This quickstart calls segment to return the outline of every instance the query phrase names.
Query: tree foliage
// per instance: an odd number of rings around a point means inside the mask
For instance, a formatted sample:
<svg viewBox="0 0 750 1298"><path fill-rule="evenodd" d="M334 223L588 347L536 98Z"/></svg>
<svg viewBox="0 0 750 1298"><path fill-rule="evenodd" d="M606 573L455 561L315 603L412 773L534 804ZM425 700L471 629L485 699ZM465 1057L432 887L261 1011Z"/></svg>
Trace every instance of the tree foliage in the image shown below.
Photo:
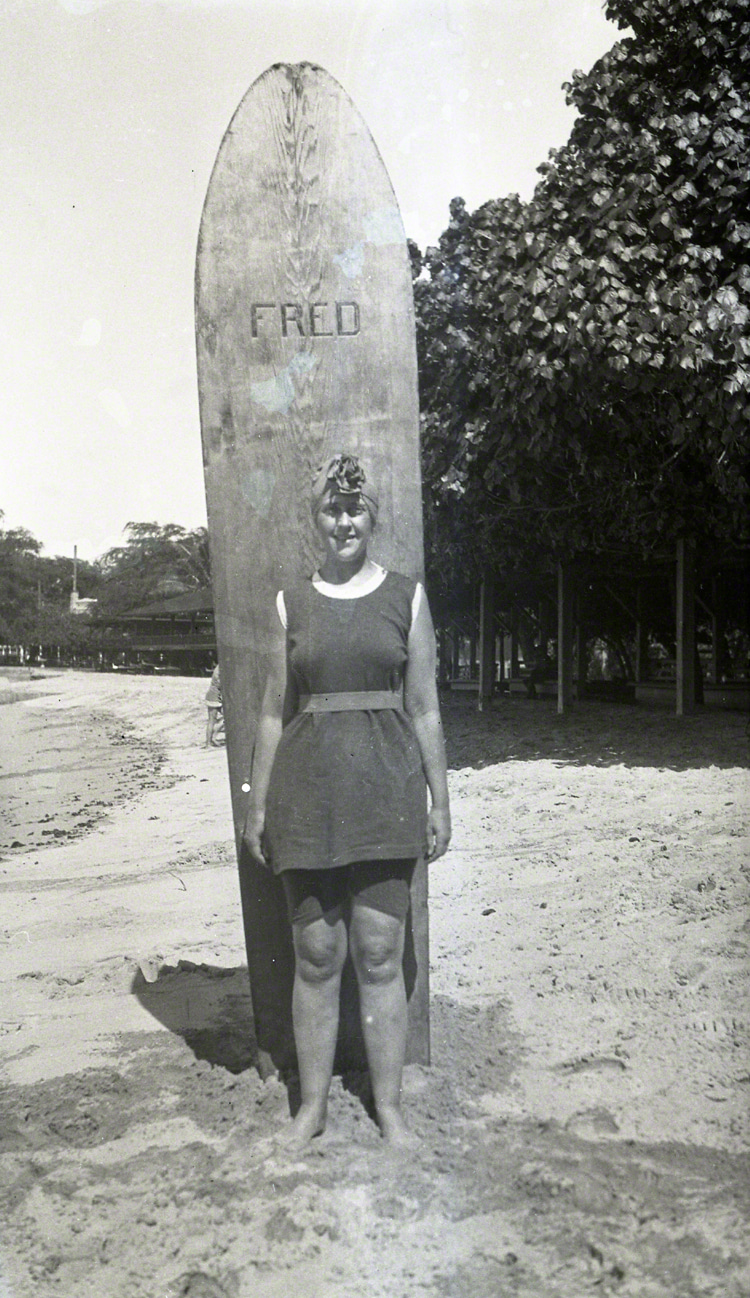
<svg viewBox="0 0 750 1298"><path fill-rule="evenodd" d="M37 560L42 546L26 528L0 529L0 640L14 643L21 639L18 632L28 621L36 606L37 600Z"/></svg>
<svg viewBox="0 0 750 1298"><path fill-rule="evenodd" d="M132 523L127 524L125 544L112 549L96 562L77 561L77 590L82 597L92 596L98 601L93 617L116 613L210 585L207 533L205 527L190 531L176 524ZM0 529L0 640L6 643L77 646L89 637L93 626L88 618L70 615L70 594L73 588L74 566L72 558L42 556L43 545L26 528Z"/></svg>
<svg viewBox="0 0 750 1298"><path fill-rule="evenodd" d="M73 585L74 560L61 556L47 557L42 554L43 545L26 528L4 529L0 526L0 642L12 644L77 643L82 632L81 619L71 618L69 613L70 595ZM95 597L98 575L95 565L82 561L77 566L78 589L81 595Z"/></svg>
<svg viewBox="0 0 750 1298"><path fill-rule="evenodd" d="M130 522L125 527L126 540L124 545L110 549L97 563L102 580L99 595L100 611L106 614L122 612L210 585L210 572L207 529L188 530L176 524L161 525L151 522Z"/></svg>
<svg viewBox="0 0 750 1298"><path fill-rule="evenodd" d="M551 154L530 204L512 196L490 202L471 215L454 199L449 227L425 257L426 272L416 283L425 477L428 491L428 523L443 555L445 536L453 536L466 564L502 554L504 567L542 565L555 555L621 547L653 552L680 533L734 541L746 530L750 412L750 201L750 24L746 5L688 0L610 0L607 15L632 30L586 74L576 72L566 90L579 113L567 145Z"/></svg>

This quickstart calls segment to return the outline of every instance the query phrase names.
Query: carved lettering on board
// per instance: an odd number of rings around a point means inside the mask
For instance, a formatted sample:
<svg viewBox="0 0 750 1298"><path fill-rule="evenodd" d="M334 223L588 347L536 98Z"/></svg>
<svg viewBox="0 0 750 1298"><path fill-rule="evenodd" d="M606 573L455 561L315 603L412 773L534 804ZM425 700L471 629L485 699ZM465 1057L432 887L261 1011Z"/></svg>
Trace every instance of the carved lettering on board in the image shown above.
<svg viewBox="0 0 750 1298"><path fill-rule="evenodd" d="M310 303L308 307L298 302L272 302L264 301L252 302L250 308L251 337L255 338L279 335L283 338L310 337L353 337L359 334L361 326L360 305L354 301L332 301L322 300Z"/></svg>

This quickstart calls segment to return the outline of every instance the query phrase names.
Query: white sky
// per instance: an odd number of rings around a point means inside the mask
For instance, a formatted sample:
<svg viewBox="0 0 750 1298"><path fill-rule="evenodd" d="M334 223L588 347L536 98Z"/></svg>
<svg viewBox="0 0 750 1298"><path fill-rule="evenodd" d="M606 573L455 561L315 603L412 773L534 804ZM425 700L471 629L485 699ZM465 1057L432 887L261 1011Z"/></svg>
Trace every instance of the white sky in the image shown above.
<svg viewBox="0 0 750 1298"><path fill-rule="evenodd" d="M44 544L45 552L94 557L120 541L126 522L153 520L194 527L205 523L193 333L193 277L196 239L206 187L222 134L247 87L273 62L319 62L343 85L366 120L390 173L408 232L424 249L447 226L449 199L460 194L471 208L512 191L531 197L539 163L567 138L573 118L560 86L576 67L587 69L619 36L604 18L601 0L213 0L0 0L0 176L0 436L0 503L6 527L27 526Z"/></svg>

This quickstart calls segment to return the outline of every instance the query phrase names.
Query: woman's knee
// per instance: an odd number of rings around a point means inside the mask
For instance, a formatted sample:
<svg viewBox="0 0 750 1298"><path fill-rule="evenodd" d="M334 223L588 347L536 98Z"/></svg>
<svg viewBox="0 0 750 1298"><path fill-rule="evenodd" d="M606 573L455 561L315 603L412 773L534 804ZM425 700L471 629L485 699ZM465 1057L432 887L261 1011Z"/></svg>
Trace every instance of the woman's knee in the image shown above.
<svg viewBox="0 0 750 1298"><path fill-rule="evenodd" d="M294 944L297 974L307 983L323 982L340 974L346 957L346 932L342 922L332 925L322 919L309 924L294 926Z"/></svg>
<svg viewBox="0 0 750 1298"><path fill-rule="evenodd" d="M370 984L390 982L399 975L403 957L405 923L391 916L363 907L354 907L350 936L350 948L355 969L360 980Z"/></svg>

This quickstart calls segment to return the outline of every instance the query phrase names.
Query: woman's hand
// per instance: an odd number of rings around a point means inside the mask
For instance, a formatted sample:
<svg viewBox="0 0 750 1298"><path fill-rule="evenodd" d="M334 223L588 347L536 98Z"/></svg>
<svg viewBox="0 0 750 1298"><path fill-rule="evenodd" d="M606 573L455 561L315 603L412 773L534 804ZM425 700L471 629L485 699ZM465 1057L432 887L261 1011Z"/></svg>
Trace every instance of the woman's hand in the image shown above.
<svg viewBox="0 0 750 1298"><path fill-rule="evenodd" d="M250 808L248 812L243 834L244 840L254 860L266 869L270 869L270 862L265 852L263 843L265 823L265 808Z"/></svg>
<svg viewBox="0 0 750 1298"><path fill-rule="evenodd" d="M447 850L451 836L451 821L450 812L447 807L433 806L428 814L427 829L427 861L431 862L442 856Z"/></svg>
<svg viewBox="0 0 750 1298"><path fill-rule="evenodd" d="M253 859L264 868L271 870L270 853L264 849L265 809L270 778L276 752L281 736L287 673L285 631L275 611L270 632L271 646L267 681L257 728L251 766L252 776L242 790L248 794L247 812L242 837Z"/></svg>
<svg viewBox="0 0 750 1298"><path fill-rule="evenodd" d="M436 860L447 851L451 834L451 826L445 750L436 684L436 643L434 629L427 601L424 594L409 634L404 698L406 711L411 718L421 754L423 768L430 794L431 806L427 821L426 858L428 862Z"/></svg>

